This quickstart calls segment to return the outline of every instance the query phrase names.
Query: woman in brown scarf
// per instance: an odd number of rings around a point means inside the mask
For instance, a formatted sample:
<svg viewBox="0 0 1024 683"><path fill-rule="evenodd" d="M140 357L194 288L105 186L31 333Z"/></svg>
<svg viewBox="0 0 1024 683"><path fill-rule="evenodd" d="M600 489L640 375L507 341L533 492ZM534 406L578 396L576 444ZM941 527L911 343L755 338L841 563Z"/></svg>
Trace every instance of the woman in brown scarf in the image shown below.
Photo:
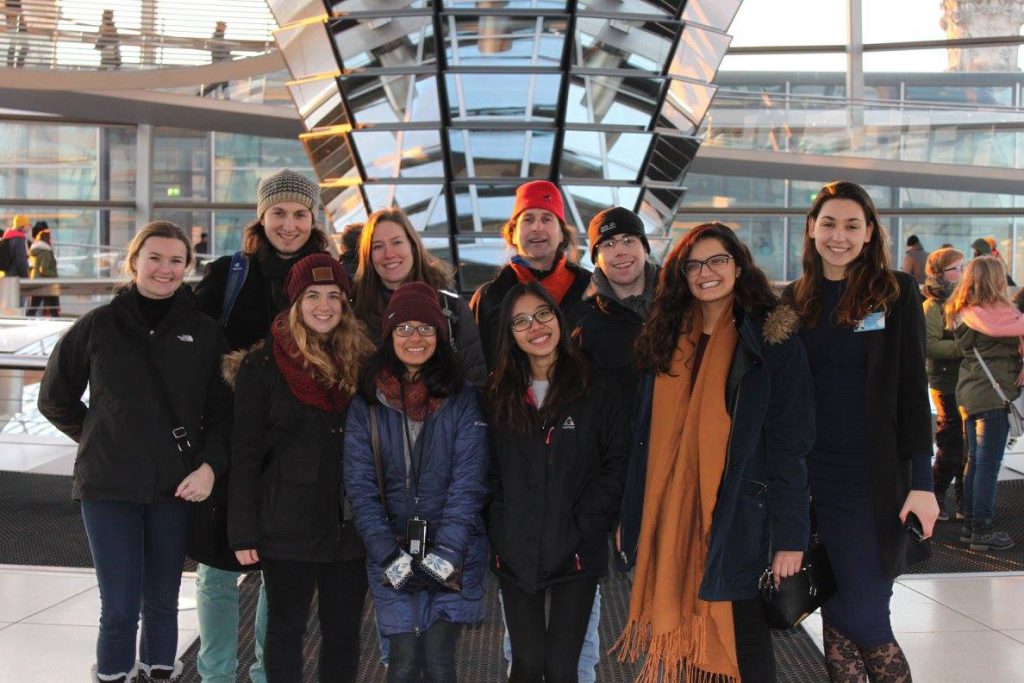
<svg viewBox="0 0 1024 683"><path fill-rule="evenodd" d="M775 681L771 643L757 592L757 578L770 563L777 581L798 572L808 535L805 457L814 437L810 375L792 311L780 306L763 272L755 266L748 250L728 227L713 222L693 229L671 252L662 270L650 321L636 342L637 364L648 372L623 504L621 538L623 556L637 564L627 626L618 646L622 658L646 660L637 680L645 683Z"/></svg>

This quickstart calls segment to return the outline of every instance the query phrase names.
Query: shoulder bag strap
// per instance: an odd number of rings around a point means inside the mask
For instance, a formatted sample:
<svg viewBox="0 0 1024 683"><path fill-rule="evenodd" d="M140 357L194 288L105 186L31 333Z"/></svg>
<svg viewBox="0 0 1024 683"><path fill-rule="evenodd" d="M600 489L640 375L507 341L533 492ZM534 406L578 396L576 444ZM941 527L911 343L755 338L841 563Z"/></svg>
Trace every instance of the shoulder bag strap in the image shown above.
<svg viewBox="0 0 1024 683"><path fill-rule="evenodd" d="M1010 402L1001 387L995 379L987 365L983 359L976 346L973 347L973 351L984 372L992 385L992 386L999 398L1003 401L1004 405L1009 405Z"/></svg>
<svg viewBox="0 0 1024 683"><path fill-rule="evenodd" d="M371 443L371 447L373 454L378 487L378 494L386 515L387 515L387 507L385 493L383 469L380 438L378 429L377 410L376 404L369 406L369 426Z"/></svg>
<svg viewBox="0 0 1024 683"><path fill-rule="evenodd" d="M456 313L449 304L450 299L458 299L458 294L445 290L438 290L440 298L440 302L447 326L449 338L449 345L453 353L458 353L456 337L456 327L458 323L458 317Z"/></svg>

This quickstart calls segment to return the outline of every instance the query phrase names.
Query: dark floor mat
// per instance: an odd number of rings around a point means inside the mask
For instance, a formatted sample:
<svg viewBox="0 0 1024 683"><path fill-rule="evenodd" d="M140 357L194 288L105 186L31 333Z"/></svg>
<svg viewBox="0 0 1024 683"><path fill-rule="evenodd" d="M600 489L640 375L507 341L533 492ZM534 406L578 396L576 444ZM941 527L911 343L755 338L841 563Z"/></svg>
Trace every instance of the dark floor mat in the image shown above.
<svg viewBox="0 0 1024 683"><path fill-rule="evenodd" d="M459 680L465 683L500 682L505 680L505 665L501 649L502 629L495 581L488 578L486 617L482 624L463 628L457 647L456 657ZM827 680L820 652L803 629L772 632L780 683L821 683ZM627 616L629 595L628 584L623 578L614 577L602 582L602 617L600 629L603 650L607 650L620 633ZM358 679L359 683L384 683L386 679L385 669L380 665L377 636L369 601L363 616L360 667ZM242 583L239 672L247 672L253 660L252 625L259 582L252 576ZM605 654L599 663L597 680L602 683L624 683L634 680L634 667ZM315 620L311 615L304 655L306 666L302 681L312 683L319 649L319 633ZM184 668L181 683L201 683L194 666L199 645L196 641L182 657ZM239 683L244 683L249 680L244 673L238 677Z"/></svg>
<svg viewBox="0 0 1024 683"><path fill-rule="evenodd" d="M959 538L962 522L949 521L937 523L931 543L931 558L907 569L908 574L955 573L1009 571L1024 571L1024 480L1000 481L997 486L996 511L996 526L1000 529L1007 531L1016 542L1014 547L1001 551L971 551ZM954 510L955 506L951 494L946 502L948 510Z"/></svg>

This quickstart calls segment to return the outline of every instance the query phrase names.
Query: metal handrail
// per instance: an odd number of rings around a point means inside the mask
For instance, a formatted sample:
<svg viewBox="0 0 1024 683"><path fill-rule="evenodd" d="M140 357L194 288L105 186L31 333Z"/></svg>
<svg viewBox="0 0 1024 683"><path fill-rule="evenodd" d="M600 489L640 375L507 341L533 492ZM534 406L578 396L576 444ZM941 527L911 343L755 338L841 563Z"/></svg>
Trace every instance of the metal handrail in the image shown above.
<svg viewBox="0 0 1024 683"><path fill-rule="evenodd" d="M0 369L9 370L45 370L48 360L48 356L38 355L6 354L0 353Z"/></svg>

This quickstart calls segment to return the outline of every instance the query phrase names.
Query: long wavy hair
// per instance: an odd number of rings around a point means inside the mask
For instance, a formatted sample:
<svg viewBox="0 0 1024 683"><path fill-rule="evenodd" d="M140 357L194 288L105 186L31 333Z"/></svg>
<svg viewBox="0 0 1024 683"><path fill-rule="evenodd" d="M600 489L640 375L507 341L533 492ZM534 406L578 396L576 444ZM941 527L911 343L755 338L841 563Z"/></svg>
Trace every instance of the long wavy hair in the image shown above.
<svg viewBox="0 0 1024 683"><path fill-rule="evenodd" d="M821 282L824 277L823 261L809 232L826 202L835 199L844 199L856 202L863 211L867 227L873 227L873 236L853 262L846 267L845 278L847 285L837 305L834 313L837 324L852 327L869 313L881 309L888 312L889 306L899 295L898 278L890 271L889 238L872 199L862 187L849 181L833 181L821 189L808 212L804 229L804 239L802 259L804 273L794 283L792 303L804 327L814 327L821 313Z"/></svg>
<svg viewBox="0 0 1024 683"><path fill-rule="evenodd" d="M947 300L944 308L945 324L948 329L955 329L960 311L971 306L984 306L1005 304L1012 306L1007 294L1006 269L1001 259L994 256L982 256L969 261L961 278L953 292Z"/></svg>
<svg viewBox="0 0 1024 683"><path fill-rule="evenodd" d="M589 381L586 365L571 339L571 330L563 313L548 293L539 283L532 281L514 285L503 298L499 314L497 354L498 361L486 391L487 405L494 424L499 431L519 435L524 435L552 422L565 405L583 394ZM529 358L515 341L511 325L515 303L526 294L534 294L554 311L560 334L555 362L549 372L550 383L543 406L539 410L526 402L526 394L531 378Z"/></svg>
<svg viewBox="0 0 1024 683"><path fill-rule="evenodd" d="M158 220L145 224L134 236L128 245L125 259L122 265L122 273L126 279L115 288L119 291L130 286L136 275L136 261L146 241L152 237L158 237L178 240L184 244L186 255L186 275L194 265L194 249L189 239L182 228L169 221Z"/></svg>
<svg viewBox="0 0 1024 683"><path fill-rule="evenodd" d="M452 270L448 265L427 251L422 240L404 212L396 207L376 211L369 216L362 229L358 247L359 261L355 277L354 295L356 316L372 330L380 330L382 317L387 305L385 294L386 287L374 267L372 260L372 244L377 225L382 222L391 222L400 225L411 247L413 265L405 282L425 282L436 290L452 287Z"/></svg>
<svg viewBox="0 0 1024 683"><path fill-rule="evenodd" d="M294 352L318 383L329 388L337 387L346 396L354 395L358 389L359 372L375 349L362 324L354 315L342 293L342 313L340 322L330 333L323 337L306 326L302 319L301 306L301 295L289 309L287 317L278 317L273 325L287 325L289 333L295 343Z"/></svg>
<svg viewBox="0 0 1024 683"><path fill-rule="evenodd" d="M668 255L661 270L649 319L634 343L634 356L639 368L665 374L670 372L672 357L677 347L679 337L692 332L694 313L699 304L690 289L682 267L696 244L707 239L717 239L733 259L738 272L733 294L734 306L746 312L762 316L778 305L778 299L763 271L756 265L748 248L727 225L717 222L696 226L680 240Z"/></svg>

